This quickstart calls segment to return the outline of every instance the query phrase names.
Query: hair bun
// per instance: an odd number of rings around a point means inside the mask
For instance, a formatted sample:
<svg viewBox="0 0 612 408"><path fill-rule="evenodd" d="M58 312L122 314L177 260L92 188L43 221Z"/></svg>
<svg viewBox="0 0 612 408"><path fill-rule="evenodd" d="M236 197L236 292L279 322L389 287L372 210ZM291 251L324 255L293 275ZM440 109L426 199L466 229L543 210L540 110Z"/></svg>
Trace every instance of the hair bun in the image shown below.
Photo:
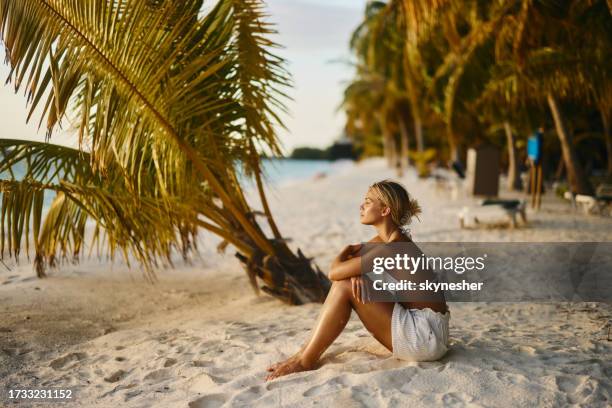
<svg viewBox="0 0 612 408"><path fill-rule="evenodd" d="M410 221L412 217L411 213L408 211L401 217L400 222L400 226L402 226L410 223Z"/></svg>
<svg viewBox="0 0 612 408"><path fill-rule="evenodd" d="M400 220L400 225L406 225L410 223L412 217L417 216L421 214L422 210L416 199L409 198L408 200L407 207L406 211Z"/></svg>

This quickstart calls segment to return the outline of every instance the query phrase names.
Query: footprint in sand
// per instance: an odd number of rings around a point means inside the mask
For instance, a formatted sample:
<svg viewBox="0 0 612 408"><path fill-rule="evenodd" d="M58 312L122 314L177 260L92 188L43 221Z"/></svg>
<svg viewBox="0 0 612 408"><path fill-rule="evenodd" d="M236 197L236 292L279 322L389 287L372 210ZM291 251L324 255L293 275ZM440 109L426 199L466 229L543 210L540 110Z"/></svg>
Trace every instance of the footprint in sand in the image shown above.
<svg viewBox="0 0 612 408"><path fill-rule="evenodd" d="M216 341L204 341L197 345L199 348L204 350L203 353L209 351L210 349L218 346L218 342Z"/></svg>
<svg viewBox="0 0 612 408"><path fill-rule="evenodd" d="M198 361L193 361L193 366L198 367L208 367L213 365L214 364L210 361L196 360Z"/></svg>
<svg viewBox="0 0 612 408"><path fill-rule="evenodd" d="M55 370L59 370L69 368L68 366L70 363L77 362L87 357L86 353L78 352L70 353L54 360L48 365Z"/></svg>
<svg viewBox="0 0 612 408"><path fill-rule="evenodd" d="M8 347L1 350L5 352L5 353L11 356L18 356L30 353L33 350L26 348L12 347Z"/></svg>
<svg viewBox="0 0 612 408"><path fill-rule="evenodd" d="M303 393L303 397L310 397L335 392L347 387L347 383L343 377L335 377L319 385L310 388Z"/></svg>
<svg viewBox="0 0 612 408"><path fill-rule="evenodd" d="M256 400L260 398L265 391L262 386L257 385L255 386L251 386L235 395L231 400L229 405L234 406L248 406Z"/></svg>
<svg viewBox="0 0 612 408"><path fill-rule="evenodd" d="M360 402L362 406L370 407L371 406L379 406L380 402L376 394L376 391L371 389L366 385L357 385L350 388L351 399Z"/></svg>
<svg viewBox="0 0 612 408"><path fill-rule="evenodd" d="M443 395L442 400L444 407L464 407L468 404L472 402L473 399L474 398L464 393L451 392L453 393L448 393Z"/></svg>
<svg viewBox="0 0 612 408"><path fill-rule="evenodd" d="M214 388L227 382L227 380L221 378L207 373L202 373L198 375L193 377L188 380L189 384L189 390L193 392L197 392L199 394L203 393L204 394L208 393Z"/></svg>
<svg viewBox="0 0 612 408"><path fill-rule="evenodd" d="M495 372L496 377L505 384L518 385L524 382L525 378L523 375L505 372L503 367L497 367L495 366L492 368Z"/></svg>
<svg viewBox="0 0 612 408"><path fill-rule="evenodd" d="M556 376L555 379L556 384L559 390L563 392L568 394L572 394L576 392L576 390L580 384L585 380L579 377L572 377Z"/></svg>
<svg viewBox="0 0 612 408"><path fill-rule="evenodd" d="M169 371L166 369L160 369L150 372L142 379L146 381L157 382L163 381L169 377Z"/></svg>
<svg viewBox="0 0 612 408"><path fill-rule="evenodd" d="M125 400L126 402L135 397L143 393L143 391L141 390L136 390L132 391L126 392L125 396Z"/></svg>
<svg viewBox="0 0 612 408"><path fill-rule="evenodd" d="M164 367L169 367L175 364L176 364L177 360L173 358L167 358L164 363Z"/></svg>
<svg viewBox="0 0 612 408"><path fill-rule="evenodd" d="M212 394L197 399L193 401L189 402L188 407L191 408L214 408L222 406L225 403L226 399L225 395L221 394Z"/></svg>
<svg viewBox="0 0 612 408"><path fill-rule="evenodd" d="M290 377L281 377L269 382L265 383L265 389L269 391L276 389L285 387L290 385L295 384L307 383L313 379L317 374L310 371L311 372L304 372L292 374Z"/></svg>
<svg viewBox="0 0 612 408"><path fill-rule="evenodd" d="M581 376L571 377L557 376L555 379L557 386L561 391L566 393L569 404L576 404L580 401L589 401L595 406L599 406L595 403L604 403L600 406L609 406L606 402L609 400L606 392L602 390L598 381L588 376Z"/></svg>
<svg viewBox="0 0 612 408"><path fill-rule="evenodd" d="M123 379L128 374L126 371L122 370L117 370L108 376L104 378L104 381L112 383L117 382Z"/></svg>

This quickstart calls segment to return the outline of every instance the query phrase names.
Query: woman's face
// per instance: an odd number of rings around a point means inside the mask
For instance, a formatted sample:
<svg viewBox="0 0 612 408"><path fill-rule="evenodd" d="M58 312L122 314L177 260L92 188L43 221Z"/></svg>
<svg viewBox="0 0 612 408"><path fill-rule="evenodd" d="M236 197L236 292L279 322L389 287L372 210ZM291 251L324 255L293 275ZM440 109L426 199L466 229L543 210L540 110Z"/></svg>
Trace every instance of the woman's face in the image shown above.
<svg viewBox="0 0 612 408"><path fill-rule="evenodd" d="M385 207L371 190L368 190L367 194L365 195L363 203L360 206L360 222L365 225L371 225L376 224L381 221L384 216L389 212L389 209Z"/></svg>

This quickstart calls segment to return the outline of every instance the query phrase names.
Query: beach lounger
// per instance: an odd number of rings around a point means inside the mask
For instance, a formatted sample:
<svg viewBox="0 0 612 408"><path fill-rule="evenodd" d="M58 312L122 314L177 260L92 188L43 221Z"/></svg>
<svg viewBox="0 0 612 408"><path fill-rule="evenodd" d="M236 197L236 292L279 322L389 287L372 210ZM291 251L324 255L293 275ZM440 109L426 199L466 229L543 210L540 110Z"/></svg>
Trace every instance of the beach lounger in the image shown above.
<svg viewBox="0 0 612 408"><path fill-rule="evenodd" d="M527 224L526 209L527 201L524 199L485 199L480 202L480 207L464 207L458 214L460 226L461 228L465 228L469 216L473 216L473 220L475 224L480 224L482 217L492 211L483 210L483 207L487 207L493 209L495 213L503 212L509 219L511 228L515 228L517 225L517 215L520 215L523 224Z"/></svg>
<svg viewBox="0 0 612 408"><path fill-rule="evenodd" d="M600 210L609 209L609 207L612 203L612 184L602 184L598 186L596 192L596 196L600 206Z"/></svg>
<svg viewBox="0 0 612 408"><path fill-rule="evenodd" d="M595 196L578 194L573 194L572 192L568 191L564 193L564 198L570 201L575 210L581 208L585 214L596 214L603 215L606 211L609 212L609 208L612 203L612 185L608 184L602 184L597 188Z"/></svg>

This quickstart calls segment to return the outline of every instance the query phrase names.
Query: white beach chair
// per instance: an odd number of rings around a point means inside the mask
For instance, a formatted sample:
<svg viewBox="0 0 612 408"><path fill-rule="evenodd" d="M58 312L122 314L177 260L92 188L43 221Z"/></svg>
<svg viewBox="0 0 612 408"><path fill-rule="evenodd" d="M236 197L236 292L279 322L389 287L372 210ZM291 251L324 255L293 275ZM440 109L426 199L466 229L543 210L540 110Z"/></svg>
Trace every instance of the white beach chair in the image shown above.
<svg viewBox="0 0 612 408"><path fill-rule="evenodd" d="M461 228L467 228L471 220L475 225L491 223L497 220L501 217L505 217L509 219L511 228L518 227L517 219L517 215L520 215L523 225L527 225L526 209L527 201L524 199L520 200L516 199L486 199L481 201L479 206L464 206L462 210L458 213L459 223Z"/></svg>
<svg viewBox="0 0 612 408"><path fill-rule="evenodd" d="M574 194L568 190L564 194L564 198L570 201L574 210L581 209L585 214L589 215L593 214L602 215L609 212L609 208L612 203L612 186L608 184L602 184L597 188L595 196L579 194Z"/></svg>

